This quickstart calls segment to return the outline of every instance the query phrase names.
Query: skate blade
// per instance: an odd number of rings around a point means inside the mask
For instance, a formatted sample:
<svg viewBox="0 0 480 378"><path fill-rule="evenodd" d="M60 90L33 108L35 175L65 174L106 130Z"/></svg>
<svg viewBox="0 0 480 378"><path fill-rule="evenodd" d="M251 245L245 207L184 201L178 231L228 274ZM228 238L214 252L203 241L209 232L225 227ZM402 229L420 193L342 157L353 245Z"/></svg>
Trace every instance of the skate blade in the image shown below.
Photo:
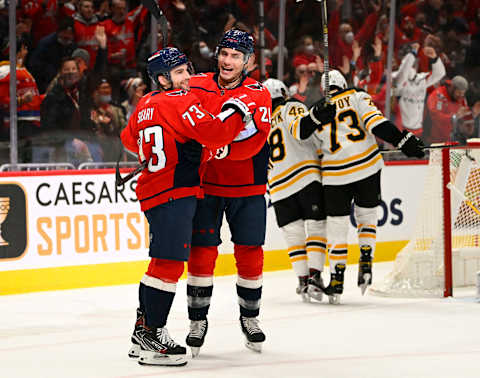
<svg viewBox="0 0 480 378"><path fill-rule="evenodd" d="M186 355L167 355L151 351L141 351L138 361L139 365L145 365L168 366L183 366L187 364Z"/></svg>
<svg viewBox="0 0 480 378"><path fill-rule="evenodd" d="M359 285L359 286L361 290L361 294L364 295L369 285L370 287L371 283L371 274L369 273L367 273L363 275L363 282L365 282Z"/></svg>
<svg viewBox="0 0 480 378"><path fill-rule="evenodd" d="M340 294L332 294L334 295L329 295L329 303L335 305L341 304L340 303Z"/></svg>
<svg viewBox="0 0 480 378"><path fill-rule="evenodd" d="M131 358L138 358L140 355L140 345L136 344L133 344L128 353L128 356Z"/></svg>
<svg viewBox="0 0 480 378"><path fill-rule="evenodd" d="M317 288L315 287L311 287L309 286L307 291L310 298L311 298L317 301L321 302L323 298L323 292Z"/></svg>
<svg viewBox="0 0 480 378"><path fill-rule="evenodd" d="M251 342L247 340L245 343L245 346L249 349L250 349L255 352L260 353L262 352L262 342Z"/></svg>
<svg viewBox="0 0 480 378"><path fill-rule="evenodd" d="M192 356L192 358L194 358L198 356L200 352L200 347L190 347Z"/></svg>
<svg viewBox="0 0 480 378"><path fill-rule="evenodd" d="M301 296L302 302L309 303L310 301L310 297L308 293L302 293L300 294Z"/></svg>

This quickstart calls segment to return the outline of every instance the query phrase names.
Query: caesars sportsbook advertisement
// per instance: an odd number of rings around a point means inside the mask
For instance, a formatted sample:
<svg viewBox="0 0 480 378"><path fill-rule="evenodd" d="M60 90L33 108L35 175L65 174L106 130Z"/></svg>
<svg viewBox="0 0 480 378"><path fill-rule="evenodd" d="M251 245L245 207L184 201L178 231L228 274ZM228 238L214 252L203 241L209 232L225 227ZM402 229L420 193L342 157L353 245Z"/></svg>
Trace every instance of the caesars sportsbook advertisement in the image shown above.
<svg viewBox="0 0 480 378"><path fill-rule="evenodd" d="M16 287L21 287L27 276L32 281L43 272L49 272L36 284L30 282L31 287L23 292L55 287L51 280L71 280L75 278L78 282L67 287L82 287L82 279L73 277L81 274L84 280L90 280L89 286L95 286L92 276L125 276L124 282L118 278L111 283L128 283L133 280L128 274L118 275L118 268L123 272L135 270L135 279L140 278L146 265L138 265L134 262L146 262L148 258L149 228L135 195L136 179L132 180L121 187L115 187L115 177L113 171L95 171L47 172L39 174L11 175L4 173L0 176L0 294L13 293ZM392 260L410 237L415 225L417 210L420 204L427 164L399 165L386 165L382 172L382 202L378 209L378 226L377 233L378 247L376 261ZM267 235L265 245L265 264L277 259L285 263L274 265L279 269L288 269L289 265L281 232L277 227L273 208L269 207L267 217ZM224 220L220 253L228 255L234 253L228 229ZM356 236L352 217L352 224L349 240L349 252L356 249ZM109 266L114 267L109 270L97 270ZM107 279L100 284L109 284ZM82 267L80 272L74 267Z"/></svg>

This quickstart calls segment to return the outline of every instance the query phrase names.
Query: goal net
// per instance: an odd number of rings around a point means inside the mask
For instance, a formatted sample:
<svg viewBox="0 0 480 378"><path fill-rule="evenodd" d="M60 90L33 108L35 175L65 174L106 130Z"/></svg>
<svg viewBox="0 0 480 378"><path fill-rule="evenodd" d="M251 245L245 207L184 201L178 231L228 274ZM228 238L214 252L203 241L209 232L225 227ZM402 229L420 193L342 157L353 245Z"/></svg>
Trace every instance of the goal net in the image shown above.
<svg viewBox="0 0 480 378"><path fill-rule="evenodd" d="M382 282L373 283L370 292L377 295L403 297L431 297L452 296L452 288L475 285L476 272L480 270L480 143L470 143L464 147L456 147L430 150L430 156L421 204L419 208L414 234L408 244L397 255L393 269Z"/></svg>

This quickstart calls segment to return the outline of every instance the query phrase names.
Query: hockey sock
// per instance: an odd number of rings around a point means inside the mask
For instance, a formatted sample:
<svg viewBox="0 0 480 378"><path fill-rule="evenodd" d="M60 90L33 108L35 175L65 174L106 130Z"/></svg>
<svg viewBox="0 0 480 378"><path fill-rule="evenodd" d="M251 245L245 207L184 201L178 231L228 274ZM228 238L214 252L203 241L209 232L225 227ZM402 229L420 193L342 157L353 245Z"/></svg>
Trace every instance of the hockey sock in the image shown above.
<svg viewBox="0 0 480 378"><path fill-rule="evenodd" d="M240 309L240 315L247 317L256 317L259 315L261 298L262 292L262 278L252 279L248 279L238 276L237 283L237 293L239 301Z"/></svg>
<svg viewBox="0 0 480 378"><path fill-rule="evenodd" d="M341 264L345 265L347 260L348 244L348 235L349 216L327 216L327 236L329 247L330 273L334 273L336 264Z"/></svg>
<svg viewBox="0 0 480 378"><path fill-rule="evenodd" d="M306 244L306 250L308 258L308 268L317 270L322 272L324 267L326 258L326 246L327 242L326 235L326 220L315 221L317 220L306 220L306 231L307 235Z"/></svg>
<svg viewBox="0 0 480 378"><path fill-rule="evenodd" d="M211 298L213 290L213 277L199 277L192 275L189 272L187 279L187 290L188 312L190 320L206 320L210 305Z"/></svg>
<svg viewBox="0 0 480 378"><path fill-rule="evenodd" d="M298 220L281 227L284 238L287 244L287 251L294 271L297 277L308 276L307 253L305 243L305 232L303 220Z"/></svg>
<svg viewBox="0 0 480 378"><path fill-rule="evenodd" d="M141 282L140 281L139 290L139 310L143 313L145 313L145 285Z"/></svg>
<svg viewBox="0 0 480 378"><path fill-rule="evenodd" d="M148 328L161 328L165 326L167 321L168 315L170 311L173 301L175 295L175 291L160 290L154 287L146 286L145 291L145 307L146 311L145 322Z"/></svg>
<svg viewBox="0 0 480 378"><path fill-rule="evenodd" d="M371 246L371 254L372 258L374 257L376 242L376 234L377 212L377 208L368 208L360 207L355 205L355 217L357 224L357 231L359 242L359 247L366 246Z"/></svg>

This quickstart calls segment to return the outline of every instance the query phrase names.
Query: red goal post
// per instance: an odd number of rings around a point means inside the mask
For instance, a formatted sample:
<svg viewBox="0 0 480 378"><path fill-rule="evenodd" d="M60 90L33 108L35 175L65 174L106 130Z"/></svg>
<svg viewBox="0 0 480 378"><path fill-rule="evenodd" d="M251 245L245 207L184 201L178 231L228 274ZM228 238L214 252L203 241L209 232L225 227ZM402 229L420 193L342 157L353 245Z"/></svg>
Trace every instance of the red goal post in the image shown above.
<svg viewBox="0 0 480 378"><path fill-rule="evenodd" d="M426 173L423 193L412 238L397 256L392 270L383 281L373 283L370 292L377 295L397 297L447 297L453 295L453 288L474 285L476 281L476 272L480 270L480 139L472 139L465 145L436 146L430 150L430 157Z"/></svg>

